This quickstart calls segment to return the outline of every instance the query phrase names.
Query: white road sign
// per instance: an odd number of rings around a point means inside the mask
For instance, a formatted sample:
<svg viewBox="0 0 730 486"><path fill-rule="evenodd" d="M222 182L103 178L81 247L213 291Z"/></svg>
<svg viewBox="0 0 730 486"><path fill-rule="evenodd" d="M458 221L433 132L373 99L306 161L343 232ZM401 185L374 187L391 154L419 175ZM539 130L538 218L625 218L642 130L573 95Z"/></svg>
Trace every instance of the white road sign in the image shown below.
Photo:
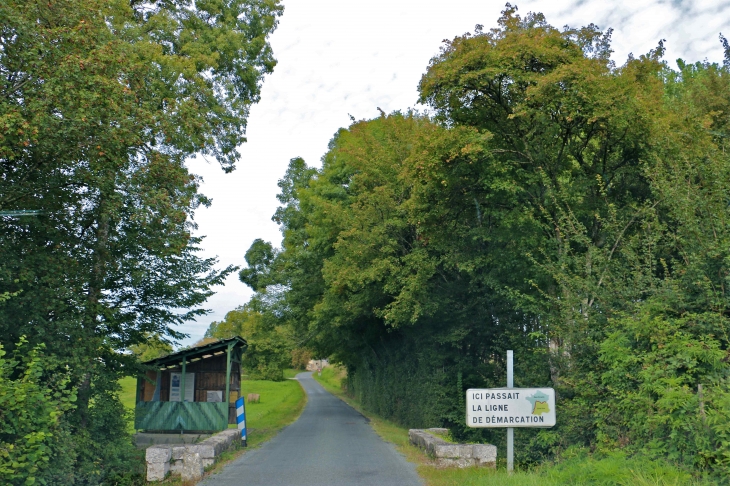
<svg viewBox="0 0 730 486"><path fill-rule="evenodd" d="M467 426L472 427L551 427L556 424L555 403L555 393L553 388L499 388L497 389L469 389L466 394L467 416Z"/></svg>

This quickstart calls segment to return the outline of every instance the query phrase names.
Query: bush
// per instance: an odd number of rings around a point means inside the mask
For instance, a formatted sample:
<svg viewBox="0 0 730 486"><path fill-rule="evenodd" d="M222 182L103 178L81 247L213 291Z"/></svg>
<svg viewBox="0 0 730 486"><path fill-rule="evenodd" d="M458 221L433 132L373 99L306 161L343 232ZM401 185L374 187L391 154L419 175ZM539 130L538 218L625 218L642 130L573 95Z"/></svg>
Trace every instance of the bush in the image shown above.
<svg viewBox="0 0 730 486"><path fill-rule="evenodd" d="M145 484L145 474L144 451L135 448L127 425L133 412L125 408L118 397L120 387L114 374L94 376L92 383L92 391L93 399L89 406L88 427L78 430L74 438L74 444L78 451L73 480L70 484L79 485L98 485L129 486Z"/></svg>
<svg viewBox="0 0 730 486"><path fill-rule="evenodd" d="M671 463L664 460L652 459L642 455L630 456L623 452L613 452L603 456L597 455L590 456L585 449L573 448L566 451L562 461L558 464L545 470L545 476L557 484L592 485L602 485L611 486L615 485L638 486L684 486L696 484L703 484L700 480L693 478L691 474Z"/></svg>
<svg viewBox="0 0 730 486"><path fill-rule="evenodd" d="M601 345L601 360L607 369L601 377L609 395L596 407L599 445L605 450L621 447L635 451L639 450L704 470L710 469L727 476L730 472L730 396L728 389L730 370L727 360L727 344L724 340L727 319L717 314L686 314L681 317L664 315L649 303L638 315L617 320L613 331Z"/></svg>
<svg viewBox="0 0 730 486"><path fill-rule="evenodd" d="M63 477L64 465L69 466L69 457L61 457L62 446L69 438L69 433L61 416L74 408L75 392L69 385L70 381L69 373L50 356L43 353L45 346L41 344L30 350L26 350L27 340L22 336L11 358L7 358L0 344L0 481L4 484L42 484L51 478L49 469L52 464L55 472Z"/></svg>
<svg viewBox="0 0 730 486"><path fill-rule="evenodd" d="M306 368L313 355L311 351L305 348L296 348L291 351L291 362L292 368L299 370L306 370Z"/></svg>

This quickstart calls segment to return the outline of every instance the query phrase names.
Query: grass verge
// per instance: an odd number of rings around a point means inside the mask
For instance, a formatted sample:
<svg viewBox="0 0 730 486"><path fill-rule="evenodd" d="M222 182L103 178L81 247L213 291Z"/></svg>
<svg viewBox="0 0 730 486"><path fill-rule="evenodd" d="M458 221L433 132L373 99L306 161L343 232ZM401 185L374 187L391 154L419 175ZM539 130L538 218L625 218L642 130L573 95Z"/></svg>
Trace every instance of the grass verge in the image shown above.
<svg viewBox="0 0 730 486"><path fill-rule="evenodd" d="M293 378L298 374L304 371L305 370L289 369L284 369L283 374L285 379L289 379Z"/></svg>
<svg viewBox="0 0 730 486"><path fill-rule="evenodd" d="M620 452L604 457L591 456L580 450L558 464L547 464L529 471L517 471L510 475L503 467L495 469L479 468L439 468L419 449L409 443L408 429L363 410L358 403L346 394L342 386L342 381L346 376L345 370L337 367L328 367L323 369L321 376L313 372L313 377L328 391L341 399L370 419L375 432L385 440L394 444L407 460L416 464L418 473L429 486L555 486L560 485L641 486L708 486L715 483L708 480L698 479L666 462L635 457L631 458Z"/></svg>
<svg viewBox="0 0 730 486"><path fill-rule="evenodd" d="M306 403L306 396L298 381L292 380L285 380L281 382L276 382L261 380L247 380L241 382L242 388L242 396L246 397L250 393L260 394L260 403L246 403L246 420L248 431L248 443L250 447L258 445L269 439L284 427L297 419L301 413Z"/></svg>
<svg viewBox="0 0 730 486"><path fill-rule="evenodd" d="M127 411L129 411L128 416L127 428L130 433L134 433L134 413L136 398L136 386L137 380L133 377L123 377L119 382L121 389L119 393L119 399Z"/></svg>

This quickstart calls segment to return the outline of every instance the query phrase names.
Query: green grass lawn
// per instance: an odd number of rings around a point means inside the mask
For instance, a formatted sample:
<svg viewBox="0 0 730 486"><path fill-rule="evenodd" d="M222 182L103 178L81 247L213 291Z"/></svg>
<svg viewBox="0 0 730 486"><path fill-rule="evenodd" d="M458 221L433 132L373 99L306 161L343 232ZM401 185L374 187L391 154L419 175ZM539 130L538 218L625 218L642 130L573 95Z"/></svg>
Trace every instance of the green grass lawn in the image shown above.
<svg viewBox="0 0 730 486"><path fill-rule="evenodd" d="M298 374L304 371L305 370L285 369L284 372L284 378L289 379L289 378L293 378Z"/></svg>
<svg viewBox="0 0 730 486"><path fill-rule="evenodd" d="M313 372L313 377L328 391L339 397L369 418L374 429L383 439L392 443L411 462L417 464L417 472L429 486L539 486L575 485L636 486L708 486L714 482L694 479L687 473L665 462L653 461L643 458L629 458L619 453L605 457L596 457L581 453L556 465L548 464L530 471L517 471L510 475L505 469L503 464L495 470L484 468L436 468L421 450L410 444L406 428L363 410L359 404L346 395L341 384L347 373L341 368L335 367L325 367L320 376Z"/></svg>
<svg viewBox="0 0 730 486"><path fill-rule="evenodd" d="M120 400L124 406L129 411L128 430L132 433L134 433L134 411L136 399L136 384L137 382L136 378L130 377L124 377L119 382L121 388L119 395Z"/></svg>

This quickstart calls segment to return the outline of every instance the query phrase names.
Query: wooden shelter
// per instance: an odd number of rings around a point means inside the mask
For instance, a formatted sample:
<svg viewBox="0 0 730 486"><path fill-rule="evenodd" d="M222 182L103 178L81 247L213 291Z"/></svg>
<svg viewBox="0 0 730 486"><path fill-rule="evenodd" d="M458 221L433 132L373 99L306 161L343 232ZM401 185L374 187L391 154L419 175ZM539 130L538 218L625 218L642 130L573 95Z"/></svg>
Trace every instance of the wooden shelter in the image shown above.
<svg viewBox="0 0 730 486"><path fill-rule="evenodd" d="M206 432L223 430L236 422L235 402L241 394L241 356L247 346L245 339L235 337L230 339L218 340L174 353L143 363L154 368L138 378L135 414L135 429L158 432Z"/></svg>

